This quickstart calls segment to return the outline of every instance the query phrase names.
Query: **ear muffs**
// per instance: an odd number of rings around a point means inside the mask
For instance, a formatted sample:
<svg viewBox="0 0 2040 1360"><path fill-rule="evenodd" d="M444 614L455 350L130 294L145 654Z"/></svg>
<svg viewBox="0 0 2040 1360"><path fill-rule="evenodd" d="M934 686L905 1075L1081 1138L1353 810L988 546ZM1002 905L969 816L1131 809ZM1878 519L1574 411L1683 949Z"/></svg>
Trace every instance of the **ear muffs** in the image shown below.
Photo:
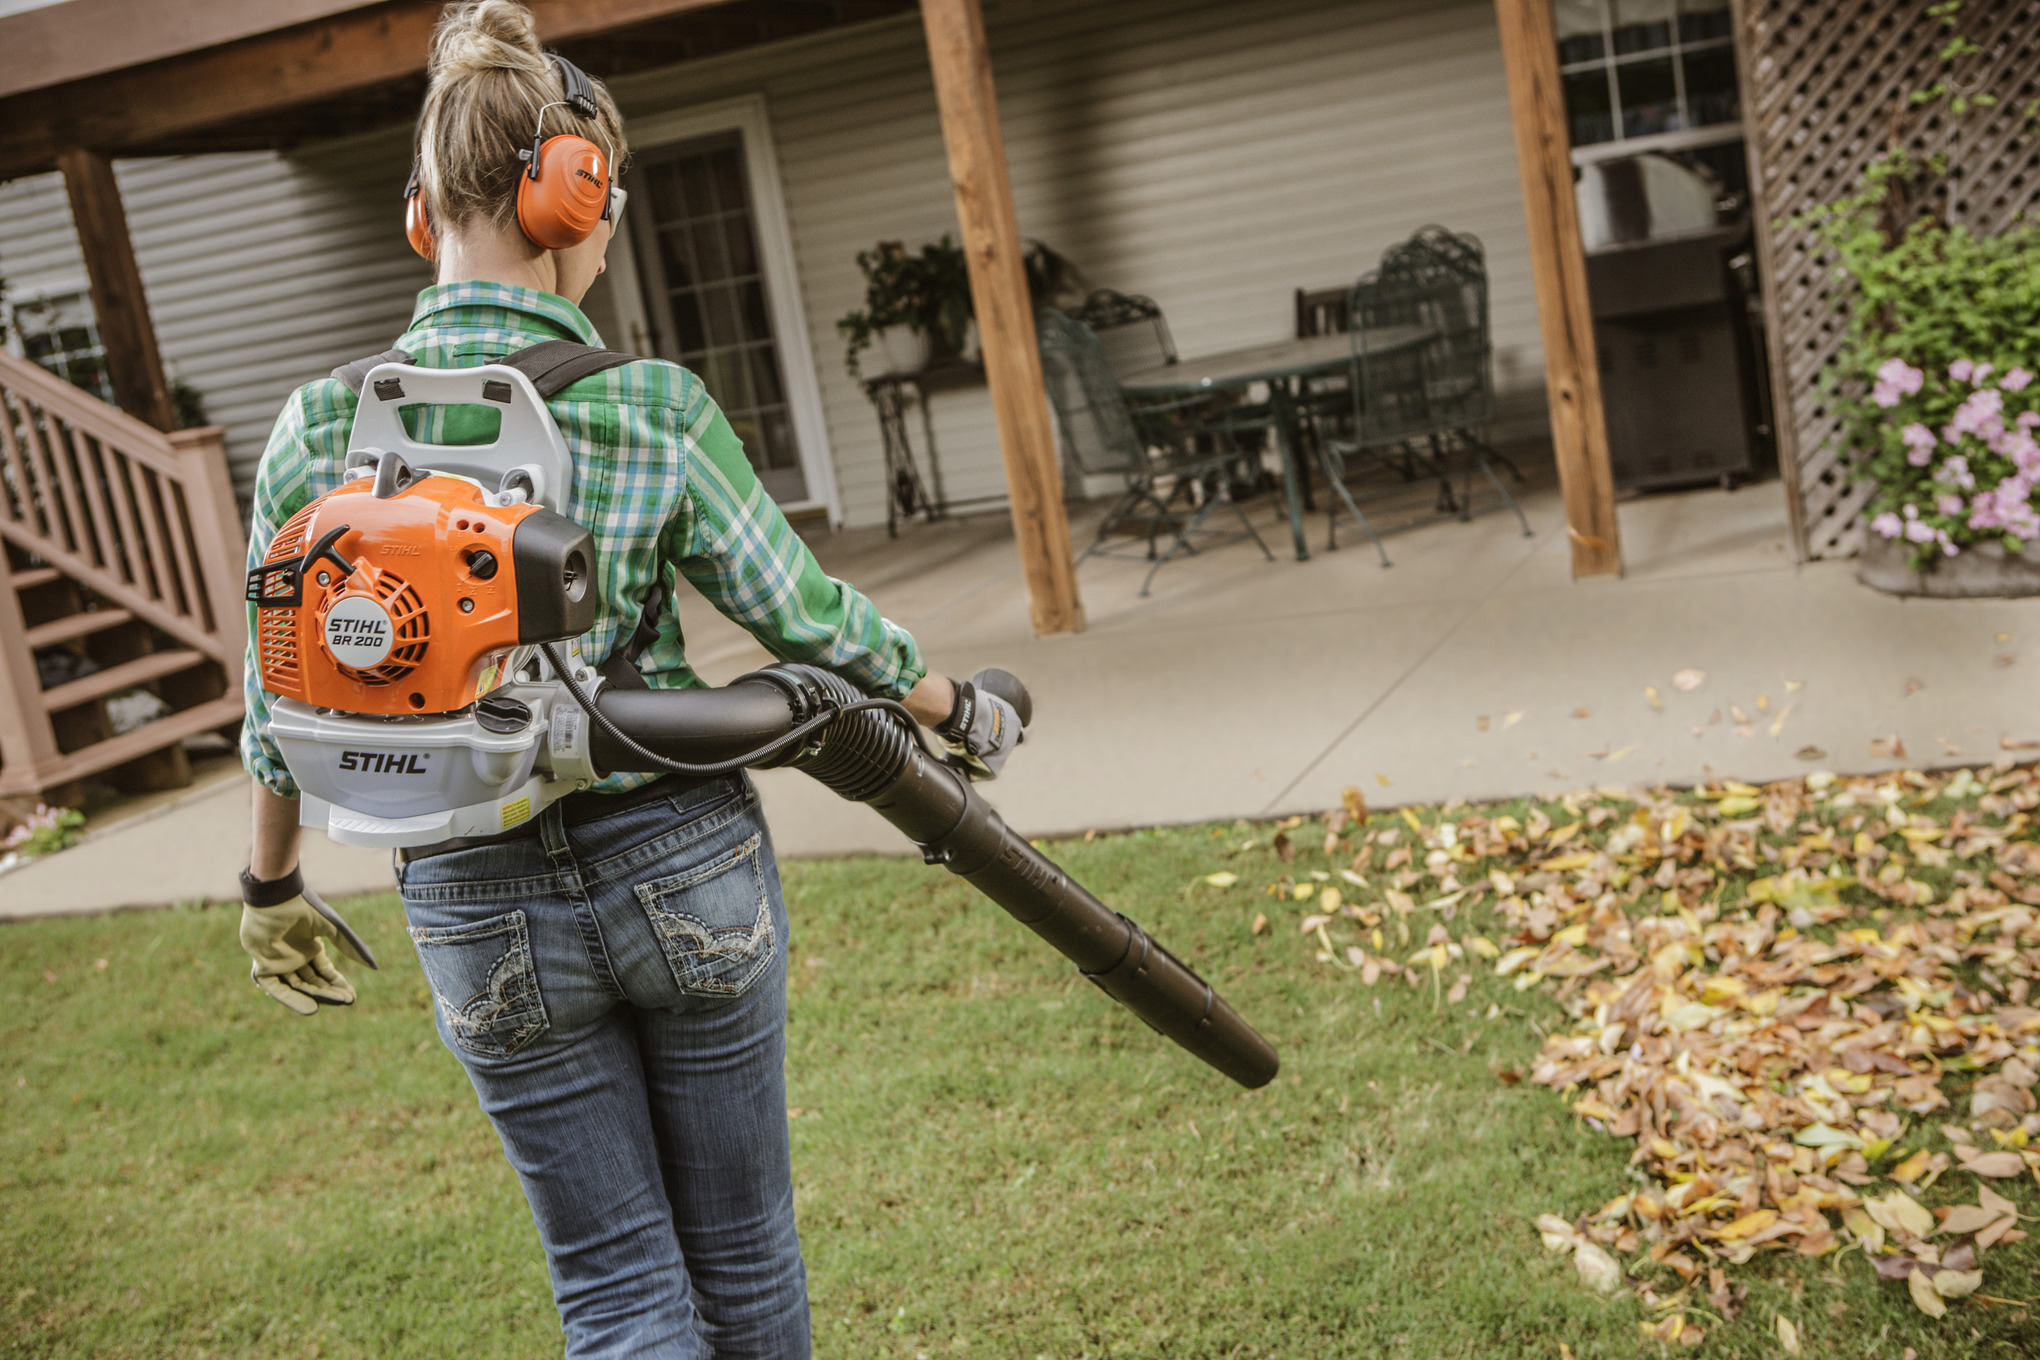
<svg viewBox="0 0 2040 1360"><path fill-rule="evenodd" d="M417 254L429 261L435 259L436 249L416 169L414 168L405 187L405 230L408 241Z"/></svg>
<svg viewBox="0 0 2040 1360"><path fill-rule="evenodd" d="M539 141L528 153L528 167L519 180L516 205L518 222L527 238L542 249L566 249L586 241L607 213L610 199L610 178L606 155L595 144L577 135L561 134Z"/></svg>

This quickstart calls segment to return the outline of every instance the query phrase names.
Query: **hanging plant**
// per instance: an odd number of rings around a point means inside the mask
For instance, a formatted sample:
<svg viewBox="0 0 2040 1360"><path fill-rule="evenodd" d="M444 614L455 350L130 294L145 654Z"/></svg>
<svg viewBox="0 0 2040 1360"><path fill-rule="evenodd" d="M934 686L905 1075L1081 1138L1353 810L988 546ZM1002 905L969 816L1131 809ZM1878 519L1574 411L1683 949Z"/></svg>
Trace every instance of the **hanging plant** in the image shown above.
<svg viewBox="0 0 2040 1360"><path fill-rule="evenodd" d="M856 262L866 281L865 306L842 317L836 325L847 342L846 365L853 376L859 375L859 356L882 331L896 326L928 336L937 355L957 354L962 351L973 314L967 266L963 252L946 233L939 241L928 243L912 254L901 241L883 241L856 256Z"/></svg>

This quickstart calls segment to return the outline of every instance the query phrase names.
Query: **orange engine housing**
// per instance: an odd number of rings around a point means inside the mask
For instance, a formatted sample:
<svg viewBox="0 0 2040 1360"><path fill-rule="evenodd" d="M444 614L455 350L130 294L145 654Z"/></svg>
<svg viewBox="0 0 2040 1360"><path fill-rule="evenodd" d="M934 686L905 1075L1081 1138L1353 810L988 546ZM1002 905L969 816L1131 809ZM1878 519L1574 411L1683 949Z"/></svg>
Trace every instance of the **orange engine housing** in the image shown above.
<svg viewBox="0 0 2040 1360"><path fill-rule="evenodd" d="M463 708L502 683L505 660L520 640L515 532L533 514L558 519L537 505L489 506L477 484L457 477L425 475L387 498L375 496L370 478L358 478L307 505L278 530L259 572L251 573L248 598L256 604L257 653L264 690L323 708L374 715L441 713ZM343 576L330 559L300 561L309 548L341 525L347 526L330 547L354 569ZM294 606L270 602L289 595L295 569L300 602Z"/></svg>

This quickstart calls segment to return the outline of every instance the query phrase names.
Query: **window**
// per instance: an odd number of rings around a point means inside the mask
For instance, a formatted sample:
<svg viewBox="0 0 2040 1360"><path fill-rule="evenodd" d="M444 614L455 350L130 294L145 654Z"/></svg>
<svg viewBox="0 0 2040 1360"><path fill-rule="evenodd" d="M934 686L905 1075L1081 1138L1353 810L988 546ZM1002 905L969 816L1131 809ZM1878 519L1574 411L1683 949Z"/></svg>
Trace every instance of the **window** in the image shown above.
<svg viewBox="0 0 2040 1360"><path fill-rule="evenodd" d="M1560 61L1572 143L1576 147L1736 124L1740 117L1730 11L1724 0L1559 0L1555 7Z"/></svg>
<svg viewBox="0 0 2040 1360"><path fill-rule="evenodd" d="M20 336L23 356L112 404L114 398L106 367L105 353L88 293L82 290L13 301L11 308L13 325Z"/></svg>
<svg viewBox="0 0 2040 1360"><path fill-rule="evenodd" d="M697 373L727 417L769 494L783 504L807 501L809 492L782 373L781 357L748 182L741 131L732 131L643 152L632 171L637 190L630 201L634 242L657 352Z"/></svg>

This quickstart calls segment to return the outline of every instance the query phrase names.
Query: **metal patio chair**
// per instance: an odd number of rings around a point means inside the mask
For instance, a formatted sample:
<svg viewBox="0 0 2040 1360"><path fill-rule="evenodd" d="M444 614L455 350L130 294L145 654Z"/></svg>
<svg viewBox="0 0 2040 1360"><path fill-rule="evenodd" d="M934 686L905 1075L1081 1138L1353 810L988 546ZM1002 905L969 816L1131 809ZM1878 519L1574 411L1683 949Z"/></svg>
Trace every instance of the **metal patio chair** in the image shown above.
<svg viewBox="0 0 2040 1360"><path fill-rule="evenodd" d="M1122 294L1106 288L1091 291L1082 306L1066 315L1092 332L1115 379L1122 380L1135 373L1176 363L1178 356L1168 325L1159 305L1144 295Z"/></svg>
<svg viewBox="0 0 2040 1360"><path fill-rule="evenodd" d="M1474 475L1483 475L1529 536L1527 520L1492 465L1499 460L1521 481L1521 474L1476 433L1494 417L1485 254L1478 239L1429 225L1385 253L1381 265L1354 284L1349 301L1353 355L1353 436L1319 440L1322 468L1336 499L1329 509L1329 542L1335 547L1340 502L1360 525L1368 527L1346 483L1355 463L1389 469L1406 482L1436 479L1438 511L1472 519ZM1383 333L1408 331L1413 325L1426 332L1420 343L1381 344Z"/></svg>
<svg viewBox="0 0 2040 1360"><path fill-rule="evenodd" d="M1101 522L1094 540L1079 558L1124 554L1106 546L1115 533L1129 526L1145 527L1145 557L1152 562L1139 594L1147 596L1156 573L1179 553L1197 552L1192 535L1212 535L1205 547L1251 538L1270 562L1273 555L1231 495L1231 466L1247 455L1227 443L1234 429L1186 417L1184 412L1209 400L1203 396L1130 405L1114 376L1100 340L1086 326L1051 308L1037 313L1037 329L1045 383L1067 454L1084 475L1118 475L1126 488ZM1224 534L1203 527L1221 504L1239 518L1240 531ZM1187 494L1193 499L1185 519L1175 503ZM1200 436L1209 436L1218 445L1200 448ZM1165 549L1157 546L1165 534L1169 540Z"/></svg>

